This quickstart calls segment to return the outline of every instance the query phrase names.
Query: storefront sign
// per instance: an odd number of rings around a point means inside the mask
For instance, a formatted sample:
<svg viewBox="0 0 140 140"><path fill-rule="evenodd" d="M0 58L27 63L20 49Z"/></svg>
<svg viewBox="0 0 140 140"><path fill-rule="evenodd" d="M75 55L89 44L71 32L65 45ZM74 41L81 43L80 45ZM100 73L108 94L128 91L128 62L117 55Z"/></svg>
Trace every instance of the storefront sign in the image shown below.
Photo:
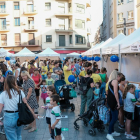
<svg viewBox="0 0 140 140"><path fill-rule="evenodd" d="M112 49L110 48L111 49L106 49L105 53L107 54L111 54L112 53Z"/></svg>

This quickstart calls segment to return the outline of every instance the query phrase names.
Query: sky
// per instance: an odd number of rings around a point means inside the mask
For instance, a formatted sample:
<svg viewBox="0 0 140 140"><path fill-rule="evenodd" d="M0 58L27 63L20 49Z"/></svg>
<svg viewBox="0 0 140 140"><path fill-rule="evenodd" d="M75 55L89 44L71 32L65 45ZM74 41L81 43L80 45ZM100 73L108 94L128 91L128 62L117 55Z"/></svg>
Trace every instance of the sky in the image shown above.
<svg viewBox="0 0 140 140"><path fill-rule="evenodd" d="M89 22L89 25L91 28L92 35L89 37L90 42L94 42L94 37L97 30L97 29L102 22L103 20L103 11L102 0L91 0L91 7L88 9L91 14L91 22Z"/></svg>

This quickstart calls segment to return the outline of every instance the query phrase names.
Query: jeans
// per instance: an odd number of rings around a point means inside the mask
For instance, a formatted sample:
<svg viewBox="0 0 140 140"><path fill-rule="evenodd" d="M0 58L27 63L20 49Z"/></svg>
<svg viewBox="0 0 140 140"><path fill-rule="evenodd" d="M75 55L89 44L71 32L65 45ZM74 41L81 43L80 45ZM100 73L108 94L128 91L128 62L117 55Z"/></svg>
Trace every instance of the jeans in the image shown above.
<svg viewBox="0 0 140 140"><path fill-rule="evenodd" d="M106 87L106 83L104 81L101 85L100 90L101 97L105 98L105 93L106 93L105 89Z"/></svg>
<svg viewBox="0 0 140 140"><path fill-rule="evenodd" d="M8 140L22 140L21 133L21 125L19 128L17 125L17 121L19 117L18 112L16 113L9 113L5 112L4 115L4 128L7 139Z"/></svg>
<svg viewBox="0 0 140 140"><path fill-rule="evenodd" d="M46 75L42 75L42 80L46 80L47 79L47 75L45 74Z"/></svg>
<svg viewBox="0 0 140 140"><path fill-rule="evenodd" d="M111 134L114 132L114 125L118 119L118 110L114 110L113 112L110 108L111 114L111 120L109 125L109 129L108 133Z"/></svg>
<svg viewBox="0 0 140 140"><path fill-rule="evenodd" d="M80 115L83 115L85 111L85 108L87 102L87 110L89 110L89 107L92 100L93 95L93 91L92 88L90 88L87 93L86 95L81 95L81 104Z"/></svg>

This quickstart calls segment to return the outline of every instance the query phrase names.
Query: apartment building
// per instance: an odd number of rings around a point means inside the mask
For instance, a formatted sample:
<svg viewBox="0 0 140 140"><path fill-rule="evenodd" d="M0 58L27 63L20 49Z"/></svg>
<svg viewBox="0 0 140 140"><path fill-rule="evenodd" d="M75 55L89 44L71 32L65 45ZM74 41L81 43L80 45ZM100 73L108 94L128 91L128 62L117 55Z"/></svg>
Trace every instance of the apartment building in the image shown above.
<svg viewBox="0 0 140 140"><path fill-rule="evenodd" d="M137 0L137 6L136 4L137 10L137 28L140 28L140 0Z"/></svg>
<svg viewBox="0 0 140 140"><path fill-rule="evenodd" d="M92 6L90 0L44 0L38 1L40 0L34 0L8 1L0 1L0 36L1 40L0 41L1 47L11 50L16 51L20 51L24 47L26 47L33 51L40 51L45 49L49 47L55 50L60 53L67 53L71 51L75 51L81 50L81 52L87 50L88 37L91 33L91 29L87 26L91 19L91 15L87 12L87 8Z"/></svg>
<svg viewBox="0 0 140 140"><path fill-rule="evenodd" d="M134 4L134 0L118 0L117 7L117 35L121 33L125 33L127 34L125 35L130 35L135 29L135 23L134 10L135 6ZM125 24L126 28L126 31L124 32L124 21L126 21L126 26Z"/></svg>

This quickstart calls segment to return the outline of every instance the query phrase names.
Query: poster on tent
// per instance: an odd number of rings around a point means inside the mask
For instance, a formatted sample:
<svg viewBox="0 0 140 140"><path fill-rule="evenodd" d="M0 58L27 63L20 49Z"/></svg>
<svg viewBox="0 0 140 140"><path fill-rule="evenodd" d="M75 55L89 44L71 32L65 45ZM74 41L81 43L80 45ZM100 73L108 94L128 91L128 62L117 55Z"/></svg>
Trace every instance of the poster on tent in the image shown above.
<svg viewBox="0 0 140 140"><path fill-rule="evenodd" d="M130 46L130 51L133 52L140 52L140 45L137 44L135 45Z"/></svg>

